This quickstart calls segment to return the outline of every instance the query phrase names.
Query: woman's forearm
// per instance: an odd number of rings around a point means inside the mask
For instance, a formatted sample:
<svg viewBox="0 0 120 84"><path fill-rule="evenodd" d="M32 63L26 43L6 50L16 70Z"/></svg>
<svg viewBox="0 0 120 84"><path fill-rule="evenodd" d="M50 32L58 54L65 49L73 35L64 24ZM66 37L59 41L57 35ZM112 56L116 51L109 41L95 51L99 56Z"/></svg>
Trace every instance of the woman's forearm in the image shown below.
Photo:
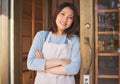
<svg viewBox="0 0 120 84"><path fill-rule="evenodd" d="M72 60L64 59L46 59L46 62L45 69L47 69L59 66L64 66L72 62L70 61Z"/></svg>
<svg viewBox="0 0 120 84"><path fill-rule="evenodd" d="M53 68L47 69L45 71L46 73L57 74L62 75L66 75L67 73L64 67L65 66L58 66Z"/></svg>
<svg viewBox="0 0 120 84"><path fill-rule="evenodd" d="M61 61L58 59L47 59L46 62L45 69L54 68L52 67L60 66L61 65Z"/></svg>
<svg viewBox="0 0 120 84"><path fill-rule="evenodd" d="M47 69L52 68L57 66L69 64L71 61L67 59L46 59L45 69ZM36 58L43 59L44 59L44 56L42 52L38 50L37 49L35 53L36 57Z"/></svg>
<svg viewBox="0 0 120 84"><path fill-rule="evenodd" d="M63 66L68 64L72 61L68 59L46 59L45 68L46 69L52 68L58 66L62 65ZM37 49L35 53L36 57L36 58L43 59L44 59L44 56L42 52L38 50Z"/></svg>

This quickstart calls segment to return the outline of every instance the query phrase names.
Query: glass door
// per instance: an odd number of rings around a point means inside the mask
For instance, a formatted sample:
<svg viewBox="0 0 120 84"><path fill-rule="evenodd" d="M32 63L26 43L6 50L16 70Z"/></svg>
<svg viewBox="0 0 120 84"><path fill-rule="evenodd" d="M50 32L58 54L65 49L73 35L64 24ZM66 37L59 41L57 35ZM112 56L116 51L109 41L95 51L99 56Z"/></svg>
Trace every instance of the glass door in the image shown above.
<svg viewBox="0 0 120 84"><path fill-rule="evenodd" d="M120 1L118 0L95 0L95 84L120 84Z"/></svg>

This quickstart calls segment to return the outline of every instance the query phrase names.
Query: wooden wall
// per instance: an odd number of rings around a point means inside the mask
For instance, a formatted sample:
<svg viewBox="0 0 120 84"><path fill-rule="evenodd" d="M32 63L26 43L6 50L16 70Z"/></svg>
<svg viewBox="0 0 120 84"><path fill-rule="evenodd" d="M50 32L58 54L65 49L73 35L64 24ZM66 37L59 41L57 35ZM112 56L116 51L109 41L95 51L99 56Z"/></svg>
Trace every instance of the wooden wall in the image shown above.
<svg viewBox="0 0 120 84"><path fill-rule="evenodd" d="M21 52L22 48L21 43L22 43L21 38L22 40L21 33L22 35L22 30L21 19L22 21L21 16L21 8L22 10L21 1L19 0L15 0L14 3L15 3L14 6L14 84L22 84L22 56Z"/></svg>
<svg viewBox="0 0 120 84"><path fill-rule="evenodd" d="M45 21L46 15L45 11L46 13L46 4L45 0L22 0L21 5L22 5L21 14L21 19L22 17L21 23L22 27L21 28L22 32L21 33L21 38L22 36L21 41L22 41L21 46L22 50L21 48L22 60L22 84L33 84L34 82L35 72L33 71L29 71L27 68L27 56L32 43L32 38L33 40L34 36L38 31L46 29L46 23Z"/></svg>

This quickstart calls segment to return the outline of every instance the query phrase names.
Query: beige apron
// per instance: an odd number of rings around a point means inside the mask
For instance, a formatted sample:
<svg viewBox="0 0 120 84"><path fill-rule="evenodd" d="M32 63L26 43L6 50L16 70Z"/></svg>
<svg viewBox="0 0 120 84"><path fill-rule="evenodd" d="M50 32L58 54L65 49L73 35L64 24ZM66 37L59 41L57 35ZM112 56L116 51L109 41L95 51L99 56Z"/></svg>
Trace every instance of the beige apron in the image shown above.
<svg viewBox="0 0 120 84"><path fill-rule="evenodd" d="M68 38L68 44L60 44L50 43L49 40L52 33L53 32L50 32L46 40L46 41L43 46L43 51L42 51L45 57L45 59L50 59L57 58L62 59L60 58L69 59L71 58L71 42ZM74 76L70 76L60 75L52 74L43 72L37 71L37 74L35 80L35 84L75 84Z"/></svg>

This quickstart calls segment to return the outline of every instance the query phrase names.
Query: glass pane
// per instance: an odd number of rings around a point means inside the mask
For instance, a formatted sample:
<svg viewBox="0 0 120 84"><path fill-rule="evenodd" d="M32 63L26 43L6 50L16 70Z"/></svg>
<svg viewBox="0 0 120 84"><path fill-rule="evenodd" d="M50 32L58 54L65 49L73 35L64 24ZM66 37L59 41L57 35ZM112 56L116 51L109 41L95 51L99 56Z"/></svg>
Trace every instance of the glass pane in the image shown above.
<svg viewBox="0 0 120 84"><path fill-rule="evenodd" d="M98 0L98 8L99 10L102 9L100 10L105 9L114 9L118 8L118 1L120 0Z"/></svg>
<svg viewBox="0 0 120 84"><path fill-rule="evenodd" d="M43 4L43 0L35 0L35 4L41 6L42 8Z"/></svg>
<svg viewBox="0 0 120 84"><path fill-rule="evenodd" d="M32 18L32 4L28 4L24 2L22 4L23 8L22 9L23 14L22 17L23 19L27 19L31 20Z"/></svg>
<svg viewBox="0 0 120 84"><path fill-rule="evenodd" d="M36 21L35 26L35 34L39 31L43 29L43 24L38 22L38 24Z"/></svg>
<svg viewBox="0 0 120 84"><path fill-rule="evenodd" d="M22 26L22 32L23 34L21 35L26 36L31 36L32 30L31 32L32 28L32 23L27 21L23 21Z"/></svg>
<svg viewBox="0 0 120 84"><path fill-rule="evenodd" d="M25 53L29 51L31 44L31 38L25 37L27 38L24 37L22 41L23 46L22 47L22 52Z"/></svg>
<svg viewBox="0 0 120 84"><path fill-rule="evenodd" d="M119 36L115 34L105 34L107 35L102 34L104 35L99 35L98 40L98 52L101 53L115 53L119 52L119 49L118 46L119 48L118 44L119 46L118 40Z"/></svg>
<svg viewBox="0 0 120 84"><path fill-rule="evenodd" d="M43 20L43 11L42 13L43 9L42 8L36 7L35 10L35 20Z"/></svg>
<svg viewBox="0 0 120 84"><path fill-rule="evenodd" d="M98 16L98 30L101 31L114 31L112 32L117 31L118 31L119 27L118 22L119 24L119 20L118 16L119 18L118 13L113 13L115 12L109 13L104 13L106 12L102 13L99 13Z"/></svg>
<svg viewBox="0 0 120 84"><path fill-rule="evenodd" d="M99 83L97 84L119 84L119 80L117 79L98 79L98 81Z"/></svg>
<svg viewBox="0 0 120 84"><path fill-rule="evenodd" d="M119 73L119 67L118 69L119 65L119 57L117 56L106 56L102 57L104 56L99 56L98 65L98 74L101 75L118 75Z"/></svg>

